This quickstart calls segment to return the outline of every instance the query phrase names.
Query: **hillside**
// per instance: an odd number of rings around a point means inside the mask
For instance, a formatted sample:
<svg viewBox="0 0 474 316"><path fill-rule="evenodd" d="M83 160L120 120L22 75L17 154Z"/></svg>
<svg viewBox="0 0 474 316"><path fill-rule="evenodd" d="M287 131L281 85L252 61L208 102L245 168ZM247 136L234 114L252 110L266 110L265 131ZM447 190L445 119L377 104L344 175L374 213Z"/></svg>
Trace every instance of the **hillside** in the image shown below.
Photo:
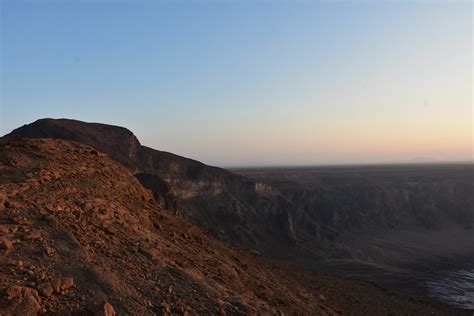
<svg viewBox="0 0 474 316"><path fill-rule="evenodd" d="M68 141L41 139L13 141L0 139L0 252L0 315L34 315L44 313L51 315L77 314L84 315L190 315L205 314L244 315L257 313L261 315L301 314L322 315L355 314L388 314L403 311L406 315L461 314L465 312L438 305L431 305L395 296L368 284L350 281L265 261L212 238L185 220L163 209L148 190L144 189L128 170L91 147Z"/></svg>
<svg viewBox="0 0 474 316"><path fill-rule="evenodd" d="M31 315L35 312L55 312L97 310L114 310L119 314L151 315L157 313L170 313L215 314L222 312L233 314L246 314L256 310L273 314L284 312L333 314L337 311L305 288L288 282L238 250L210 238L196 227L160 208L150 195L126 169L90 147L64 141L42 140L28 140L20 142L0 141L1 205L0 221L2 253L0 269L1 293L0 305L6 315Z"/></svg>
<svg viewBox="0 0 474 316"><path fill-rule="evenodd" d="M133 133L122 127L64 119L42 119L19 128L4 136L7 139L30 138L52 138L76 141L93 147L124 165L141 181L144 186L153 191L155 196L162 204L194 222L220 239L245 248L251 248L263 253L272 254L286 253L294 244L288 220L288 213L291 207L281 195L272 191L270 187L245 177L180 156L142 146Z"/></svg>
<svg viewBox="0 0 474 316"><path fill-rule="evenodd" d="M413 313L429 314L434 310L449 313L456 312L440 306L435 307L398 298L365 284L356 284L342 280L336 288L327 286L336 280L320 278L308 272L313 277L310 288L298 276L292 277L289 272L251 256L211 238L193 225L163 209L126 169L92 148L76 143L54 140L0 141L1 201L0 225L3 256L0 271L2 297L0 303L6 315L32 315L36 312L63 313L67 311L86 312L109 315L118 314L184 314L221 313L233 315L246 314L256 311L269 313L338 314L349 306L354 311L370 309L385 312L402 308ZM371 296L378 295L380 300L367 308L368 298L357 293L349 293L349 298L359 296L358 303L344 301L348 288L363 287ZM342 309L336 302L342 299Z"/></svg>
<svg viewBox="0 0 474 316"><path fill-rule="evenodd" d="M387 258L379 253L366 250L378 247L379 237L386 237L388 233L396 240L398 231L423 232L423 239L436 235L438 244L459 231L460 240L441 249L450 252L452 247L458 247L457 254L465 255L474 251L465 245L472 238L474 221L474 169L472 165L454 169L413 169L407 173L402 169L385 170L381 168L371 171L357 170L313 172L271 170L267 173L255 171L244 172L240 175L173 154L142 146L132 132L121 127L63 119L42 119L19 128L3 137L7 139L49 137L76 141L93 147L127 167L145 187L152 190L156 199L166 208L171 209L209 232L215 237L243 248L252 249L273 257L297 260L313 263L323 259L360 259L376 262L400 257L412 259L426 258L433 255L444 256L445 252L427 253L418 249L407 255L398 251ZM400 243L399 247L403 252L407 245L419 243L419 239ZM368 240L357 244L355 240L365 236Z"/></svg>

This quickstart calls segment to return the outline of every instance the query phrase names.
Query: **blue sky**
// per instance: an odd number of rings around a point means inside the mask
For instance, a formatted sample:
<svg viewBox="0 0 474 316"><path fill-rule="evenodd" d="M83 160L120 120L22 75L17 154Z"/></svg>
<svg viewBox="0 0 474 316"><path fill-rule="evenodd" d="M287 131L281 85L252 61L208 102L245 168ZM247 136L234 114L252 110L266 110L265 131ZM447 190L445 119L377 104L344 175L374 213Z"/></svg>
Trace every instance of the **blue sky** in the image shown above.
<svg viewBox="0 0 474 316"><path fill-rule="evenodd" d="M409 162L419 160L472 160L472 2L419 2L177 1L8 1L2 0L1 134L42 117L64 117L125 126L134 132L143 144L221 166L361 163L374 162Z"/></svg>

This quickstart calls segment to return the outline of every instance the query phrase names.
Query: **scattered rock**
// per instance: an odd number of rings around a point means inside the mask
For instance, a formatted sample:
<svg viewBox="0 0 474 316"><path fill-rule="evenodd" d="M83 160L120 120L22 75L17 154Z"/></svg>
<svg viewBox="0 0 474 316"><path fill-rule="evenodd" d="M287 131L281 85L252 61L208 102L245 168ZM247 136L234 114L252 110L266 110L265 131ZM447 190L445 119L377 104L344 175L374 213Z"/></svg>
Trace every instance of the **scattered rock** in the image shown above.
<svg viewBox="0 0 474 316"><path fill-rule="evenodd" d="M1 192L0 193L0 204L4 204L7 200L8 199L7 195Z"/></svg>
<svg viewBox="0 0 474 316"><path fill-rule="evenodd" d="M24 240L29 240L40 241L42 240L42 237L40 231L33 231L24 236Z"/></svg>
<svg viewBox="0 0 474 316"><path fill-rule="evenodd" d="M55 293L60 293L61 289L61 279L59 278L55 278L51 280L50 284L51 284L53 289Z"/></svg>
<svg viewBox="0 0 474 316"><path fill-rule="evenodd" d="M41 295L46 296L44 297L49 297L53 294L54 290L51 284L51 283L47 282L49 283L44 283L39 286L38 289Z"/></svg>
<svg viewBox="0 0 474 316"><path fill-rule="evenodd" d="M41 305L35 297L27 295L27 296L15 299L10 306L6 309L5 315L14 316L36 316L41 310Z"/></svg>
<svg viewBox="0 0 474 316"><path fill-rule="evenodd" d="M16 217L18 218L14 218L14 222L19 225L28 226L30 226L32 223L32 221L26 218L22 217Z"/></svg>
<svg viewBox="0 0 474 316"><path fill-rule="evenodd" d="M14 233L17 232L18 228L18 226L14 225L0 225L0 234Z"/></svg>
<svg viewBox="0 0 474 316"><path fill-rule="evenodd" d="M116 313L113 307L110 303L106 302L103 306L103 316L115 316L116 314Z"/></svg>
<svg viewBox="0 0 474 316"><path fill-rule="evenodd" d="M251 248L249 252L254 255L259 256L261 256L261 253L259 251L252 249Z"/></svg>
<svg viewBox="0 0 474 316"><path fill-rule="evenodd" d="M72 277L64 277L62 278L61 279L61 287L60 285L61 290L65 290L71 288L73 285L74 287L74 278Z"/></svg>
<svg viewBox="0 0 474 316"><path fill-rule="evenodd" d="M22 207L23 206L19 203L14 201L8 200L4 203L5 207L13 209L18 209Z"/></svg>
<svg viewBox="0 0 474 316"><path fill-rule="evenodd" d="M45 249L45 253L49 256L54 255L52 254L56 253L56 249L52 247L46 247Z"/></svg>
<svg viewBox="0 0 474 316"><path fill-rule="evenodd" d="M50 283L54 291L54 292L59 293L62 291L66 290L74 286L74 281L73 277L58 277L53 279L52 279Z"/></svg>
<svg viewBox="0 0 474 316"><path fill-rule="evenodd" d="M146 249L142 247L141 246L138 250L138 252L148 259L151 260L153 260L157 258L157 253L156 255L155 251Z"/></svg>
<svg viewBox="0 0 474 316"><path fill-rule="evenodd" d="M4 239L0 239L0 249L11 250L13 247L13 241L9 239L3 238Z"/></svg>
<svg viewBox="0 0 474 316"><path fill-rule="evenodd" d="M27 296L32 296L39 301L39 297L37 291L31 288L26 287L17 285L14 285L8 288L6 293L9 300L10 300Z"/></svg>
<svg viewBox="0 0 474 316"><path fill-rule="evenodd" d="M95 304L88 306L84 312L85 313L79 313L81 314L99 316L115 316L117 315L114 308L110 303L106 302L105 303L99 304Z"/></svg>
<svg viewBox="0 0 474 316"><path fill-rule="evenodd" d="M160 306L162 310L162 314L166 315L170 315L171 313L171 305L165 302L163 302Z"/></svg>

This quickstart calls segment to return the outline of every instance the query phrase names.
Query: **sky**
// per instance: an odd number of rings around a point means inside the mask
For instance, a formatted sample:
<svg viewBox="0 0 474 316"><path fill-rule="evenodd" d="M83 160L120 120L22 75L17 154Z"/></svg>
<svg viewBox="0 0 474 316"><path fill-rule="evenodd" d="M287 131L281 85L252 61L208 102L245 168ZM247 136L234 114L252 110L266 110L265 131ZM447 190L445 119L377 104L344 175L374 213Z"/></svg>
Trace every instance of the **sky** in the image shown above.
<svg viewBox="0 0 474 316"><path fill-rule="evenodd" d="M125 126L134 132L142 144L223 167L241 166L300 165L442 161L472 161L473 157L473 5L471 1L200 1L114 1L110 0L46 1L0 0L1 6L1 79L0 134L5 134L17 127L44 117L67 118Z"/></svg>

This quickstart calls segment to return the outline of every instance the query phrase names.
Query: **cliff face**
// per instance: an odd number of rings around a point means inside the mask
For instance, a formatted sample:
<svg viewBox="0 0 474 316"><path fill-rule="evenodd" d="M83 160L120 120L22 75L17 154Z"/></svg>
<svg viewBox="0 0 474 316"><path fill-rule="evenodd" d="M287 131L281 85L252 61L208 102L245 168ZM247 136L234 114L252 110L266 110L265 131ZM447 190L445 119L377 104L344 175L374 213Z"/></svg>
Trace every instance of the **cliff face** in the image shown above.
<svg viewBox="0 0 474 316"><path fill-rule="evenodd" d="M294 251L302 253L308 253L325 258L349 259L353 258L378 262L381 256L391 257L394 261L405 256L400 253L404 247L412 246L418 242L419 252L412 254L412 260L425 254L450 255L455 249L458 254L474 254L474 248L468 246L468 240L474 238L474 167L470 165L418 166L380 167L375 170L368 167L345 168L332 170L282 170L242 172L243 174L268 183L284 197L287 202L296 243ZM383 244L386 236L400 233L398 244ZM459 242L444 245L452 234L457 234ZM437 240L439 247L424 242L424 238ZM401 232L408 236L414 231L418 234L410 240L404 239ZM389 256L385 246L390 247L392 252ZM365 242L355 242L363 237Z"/></svg>
<svg viewBox="0 0 474 316"><path fill-rule="evenodd" d="M447 180L441 183L437 181L407 184L363 185L328 186L309 189L283 191L283 194L291 200L296 210L293 216L301 231L316 232L315 237L334 238L346 232L357 231L374 228L380 229L417 228L438 230L451 226L457 226L467 229L471 229L474 221L474 185L467 178L463 181ZM305 225L314 227L310 230L304 229Z"/></svg>

